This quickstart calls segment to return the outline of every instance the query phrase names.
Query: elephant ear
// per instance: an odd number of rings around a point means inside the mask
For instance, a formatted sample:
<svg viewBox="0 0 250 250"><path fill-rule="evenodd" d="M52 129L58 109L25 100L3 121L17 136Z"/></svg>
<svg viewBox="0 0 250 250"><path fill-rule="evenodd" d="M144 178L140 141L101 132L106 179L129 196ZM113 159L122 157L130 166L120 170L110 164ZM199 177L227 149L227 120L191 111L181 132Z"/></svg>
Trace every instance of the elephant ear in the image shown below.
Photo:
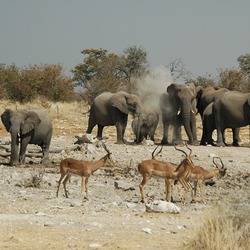
<svg viewBox="0 0 250 250"><path fill-rule="evenodd" d="M175 89L176 85L176 84L173 83L167 87L167 92L173 95L175 94L176 87Z"/></svg>
<svg viewBox="0 0 250 250"><path fill-rule="evenodd" d="M12 115L14 111L10 109L6 109L1 116L2 123L3 123L8 133L10 130L11 124L10 120L11 116Z"/></svg>
<svg viewBox="0 0 250 250"><path fill-rule="evenodd" d="M24 120L24 122L22 126L21 127L22 134L26 134L37 127L41 122L41 120L36 112L32 111L27 111L26 116Z"/></svg>
<svg viewBox="0 0 250 250"><path fill-rule="evenodd" d="M117 108L118 109L122 112L126 114L130 113L129 112L127 104L127 97L126 93L121 91L122 92L118 92L114 94L111 98L111 104L112 106Z"/></svg>

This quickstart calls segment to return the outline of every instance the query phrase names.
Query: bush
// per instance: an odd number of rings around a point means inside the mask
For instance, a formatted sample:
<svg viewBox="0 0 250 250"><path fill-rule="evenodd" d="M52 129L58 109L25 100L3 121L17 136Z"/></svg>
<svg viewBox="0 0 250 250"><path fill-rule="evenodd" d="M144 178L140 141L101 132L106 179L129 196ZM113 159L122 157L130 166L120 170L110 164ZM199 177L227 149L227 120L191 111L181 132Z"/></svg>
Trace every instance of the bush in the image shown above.
<svg viewBox="0 0 250 250"><path fill-rule="evenodd" d="M0 66L0 90L3 90L2 98L8 99L13 101L17 101L23 103L29 102L39 97L43 97L53 102L58 101L68 101L73 100L75 95L74 88L73 80L63 74L63 67L59 64L55 64L51 65L47 64L35 65L31 65L23 68L19 68L15 65L6 66L2 63Z"/></svg>
<svg viewBox="0 0 250 250"><path fill-rule="evenodd" d="M216 250L244 250L249 249L250 241L250 225L249 204L245 204L242 202L236 203L238 204L225 203L212 207L208 209L204 216L204 221L202 226L198 229L195 238L184 248L187 250L205 249Z"/></svg>

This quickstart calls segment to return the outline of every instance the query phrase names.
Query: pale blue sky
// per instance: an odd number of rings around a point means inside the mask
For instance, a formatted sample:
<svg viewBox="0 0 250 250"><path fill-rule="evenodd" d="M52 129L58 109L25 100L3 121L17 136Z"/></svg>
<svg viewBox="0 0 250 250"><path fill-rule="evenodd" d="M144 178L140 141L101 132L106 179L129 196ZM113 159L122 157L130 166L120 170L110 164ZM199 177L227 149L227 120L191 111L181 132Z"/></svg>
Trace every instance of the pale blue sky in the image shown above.
<svg viewBox="0 0 250 250"><path fill-rule="evenodd" d="M50 63L62 63L67 72L83 60L81 50L89 48L102 48L115 53L121 53L126 48L133 45L142 46L148 53L148 58L152 68L167 64L177 58L182 58L187 70L191 71L194 76L210 73L215 76L218 68L238 67L237 58L243 54L250 53L250 0L174 0L170 1L166 0L81 0L0 0L0 63L8 64L14 63L20 66L31 64Z"/></svg>

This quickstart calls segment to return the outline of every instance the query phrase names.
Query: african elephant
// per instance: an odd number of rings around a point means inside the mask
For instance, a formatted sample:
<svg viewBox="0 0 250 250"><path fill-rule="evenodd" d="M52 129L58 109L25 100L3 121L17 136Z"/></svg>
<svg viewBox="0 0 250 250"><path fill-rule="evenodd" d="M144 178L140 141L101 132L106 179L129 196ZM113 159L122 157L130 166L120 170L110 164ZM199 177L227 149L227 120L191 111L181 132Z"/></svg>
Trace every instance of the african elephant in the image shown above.
<svg viewBox="0 0 250 250"><path fill-rule="evenodd" d="M167 87L167 92L162 94L160 98L160 107L162 115L163 129L163 135L162 144L169 144L169 126L172 125L174 129L173 138L174 143L182 143L181 130L181 125L183 125L189 140L189 144L198 144L196 130L196 121L195 117L196 111L195 113L196 107L196 96L197 92L196 88L194 84L178 84L174 83Z"/></svg>
<svg viewBox="0 0 250 250"><path fill-rule="evenodd" d="M150 140L154 141L154 137L155 131L157 127L159 120L159 114L155 111L143 111L138 117L134 118L131 125L132 127L132 129L136 137L136 143L138 144L142 142L145 137L146 140L149 135Z"/></svg>
<svg viewBox="0 0 250 250"><path fill-rule="evenodd" d="M200 144L203 145L209 144L215 146L217 146L216 145L213 140L212 136L213 132L216 128L215 126L215 122L213 110L213 106L214 102L211 102L206 108L203 113L202 120L203 129L202 136ZM233 135L233 146L239 146L239 132L240 128L234 128L232 129ZM224 135L223 136L223 141L226 146L226 143Z"/></svg>
<svg viewBox="0 0 250 250"><path fill-rule="evenodd" d="M208 87L200 89L200 91L198 91L197 98L197 109L200 114L202 119L203 129L201 141L200 140L200 145L204 145L208 144L215 145L212 138L212 134L215 129L215 125L214 118L212 110L213 103L223 97L225 93L229 92L229 90L225 88L214 87L212 86L208 86ZM233 145L238 146L238 142L240 141L239 136L239 128L235 128L237 129L233 129L233 134L234 138L233 141Z"/></svg>
<svg viewBox="0 0 250 250"><path fill-rule="evenodd" d="M225 146L224 139L224 132L226 128L230 128L235 129L240 127L245 126L250 124L250 93L242 93L234 91L231 91L224 94L222 98L214 102L213 107L213 111L215 123L215 126L217 130L217 146ZM234 144L237 144L237 137L238 136L234 135Z"/></svg>
<svg viewBox="0 0 250 250"><path fill-rule="evenodd" d="M124 139L124 135L127 124L128 116L129 111L134 115L140 115L142 108L141 99L137 95L131 94L123 91L119 91L115 93L105 92L96 97L90 109L90 114L88 124L87 133L91 133L96 124L98 127L97 135L98 139L102 139L102 134L104 126L111 126L115 125L117 132L117 141L116 143L120 144L125 142Z"/></svg>
<svg viewBox="0 0 250 250"><path fill-rule="evenodd" d="M197 94L197 109L202 119L203 113L206 108L210 103L214 102L222 97L225 93L229 91L228 89L224 88L215 87L211 86L210 86L203 88L201 86Z"/></svg>
<svg viewBox="0 0 250 250"><path fill-rule="evenodd" d="M42 158L42 163L44 163L48 160L49 148L51 140L52 134L52 123L50 118L48 114L44 111L37 109L26 110L22 109L15 111L10 109L6 109L1 116L1 119L6 129L11 135L11 152L10 165L15 165L19 163L23 163L25 159L25 152L28 144L35 144L40 146L42 150L43 157ZM19 142L20 144L20 152L19 149Z"/></svg>

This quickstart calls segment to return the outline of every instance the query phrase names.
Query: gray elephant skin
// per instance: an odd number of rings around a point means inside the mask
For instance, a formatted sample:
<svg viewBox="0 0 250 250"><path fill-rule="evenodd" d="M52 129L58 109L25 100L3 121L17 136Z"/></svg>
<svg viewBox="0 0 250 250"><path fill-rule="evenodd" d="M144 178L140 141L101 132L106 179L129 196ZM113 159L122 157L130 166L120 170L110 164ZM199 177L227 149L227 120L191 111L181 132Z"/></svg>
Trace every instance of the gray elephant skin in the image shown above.
<svg viewBox="0 0 250 250"><path fill-rule="evenodd" d="M120 144L125 143L124 136L125 130L127 125L128 115L130 111L135 117L140 114L142 110L142 106L140 98L136 95L132 94L122 91L119 91L115 93L105 92L96 97L90 109L90 114L88 124L87 133L91 133L93 129L96 125L98 126L97 135L97 139L102 139L103 129L106 126L111 126L115 125L117 133L117 141L116 143Z"/></svg>
<svg viewBox="0 0 250 250"><path fill-rule="evenodd" d="M148 139L148 138L153 141L154 141L154 137L155 133L159 120L159 114L155 111L143 111L139 116L133 119L131 126L134 133L136 137L136 140L135 140L137 144L141 143L144 139Z"/></svg>
<svg viewBox="0 0 250 250"><path fill-rule="evenodd" d="M222 98L214 102L213 107L213 111L215 123L215 126L217 130L217 146L225 146L224 132L226 128L230 128L234 129L249 125L250 123L250 93L242 93L234 91L231 91L224 94ZM234 140L238 140L235 137L234 135Z"/></svg>
<svg viewBox="0 0 250 250"><path fill-rule="evenodd" d="M1 119L6 129L11 135L11 152L10 165L16 165L20 163L24 163L26 149L28 144L35 144L40 146L42 150L42 163L46 163L48 159L49 149L50 144L52 135L52 123L50 118L47 112L37 109L26 110L22 109L15 111L10 109L6 109L1 116ZM20 145L20 152L19 149L19 143Z"/></svg>
<svg viewBox="0 0 250 250"><path fill-rule="evenodd" d="M174 130L173 135L173 142L177 144L183 143L181 135L181 125L183 125L188 138L190 144L197 145L198 143L196 129L196 121L195 117L196 111L196 100L197 90L194 84L179 84L173 83L167 87L167 92L162 94L160 98L160 107L162 115L163 129L163 138L161 142L163 144L167 144L171 143L169 140L169 128L171 124Z"/></svg>
<svg viewBox="0 0 250 250"><path fill-rule="evenodd" d="M229 90L225 88L213 87L214 86L209 86L205 88L201 88L198 92L197 97L197 109L201 116L203 127L202 135L200 143L200 145L208 145L206 144L216 145L213 140L212 138L212 134L215 129L215 124L213 110L213 103L223 97L225 93L229 92ZM239 146L238 142L240 141L239 136L239 128L235 128L234 130L233 128L233 145L235 146ZM225 142L226 144L224 136L224 144Z"/></svg>
<svg viewBox="0 0 250 250"><path fill-rule="evenodd" d="M211 86L210 86L203 88L201 86L197 94L197 109L202 119L203 113L206 108L210 103L214 102L222 97L225 93L229 91L228 89L224 88L215 87Z"/></svg>

